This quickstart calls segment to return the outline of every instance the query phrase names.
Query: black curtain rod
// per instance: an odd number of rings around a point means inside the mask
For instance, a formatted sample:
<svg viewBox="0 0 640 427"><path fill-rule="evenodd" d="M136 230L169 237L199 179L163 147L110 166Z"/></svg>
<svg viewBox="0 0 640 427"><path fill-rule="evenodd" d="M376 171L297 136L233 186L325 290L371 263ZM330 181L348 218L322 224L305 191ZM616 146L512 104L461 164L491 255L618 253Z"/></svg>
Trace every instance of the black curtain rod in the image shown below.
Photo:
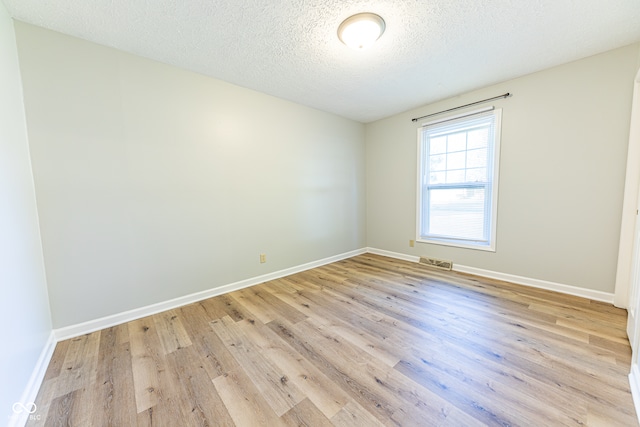
<svg viewBox="0 0 640 427"><path fill-rule="evenodd" d="M438 112L419 117L411 119L413 122L417 122L418 120L426 118L444 113L454 111L463 108L483 103L502 98L507 98L513 95L510 93L505 93L505 94L498 96L467 104Z"/></svg>

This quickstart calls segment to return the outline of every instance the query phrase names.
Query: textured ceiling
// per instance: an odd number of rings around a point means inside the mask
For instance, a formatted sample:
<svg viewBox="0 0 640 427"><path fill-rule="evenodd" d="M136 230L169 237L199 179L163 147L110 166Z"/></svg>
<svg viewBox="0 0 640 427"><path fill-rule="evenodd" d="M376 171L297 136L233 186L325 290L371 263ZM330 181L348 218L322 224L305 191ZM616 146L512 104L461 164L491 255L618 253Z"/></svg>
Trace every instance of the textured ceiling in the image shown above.
<svg viewBox="0 0 640 427"><path fill-rule="evenodd" d="M245 87L363 122L368 122L467 91L629 44L640 40L640 0L379 0L375 1L309 0L3 0L11 15L16 19L201 73ZM386 20L386 31L376 45L365 51L354 51L341 44L336 35L340 22L352 14L365 11L377 13Z"/></svg>

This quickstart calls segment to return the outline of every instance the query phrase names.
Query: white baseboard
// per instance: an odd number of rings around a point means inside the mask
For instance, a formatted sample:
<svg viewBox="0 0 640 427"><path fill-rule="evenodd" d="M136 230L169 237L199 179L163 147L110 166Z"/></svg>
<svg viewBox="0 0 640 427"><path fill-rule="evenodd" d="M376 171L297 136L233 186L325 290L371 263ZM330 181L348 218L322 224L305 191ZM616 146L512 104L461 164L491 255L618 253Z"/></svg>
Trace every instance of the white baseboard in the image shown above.
<svg viewBox="0 0 640 427"><path fill-rule="evenodd" d="M367 252L370 253L382 256L386 256L392 258L403 260L411 262L419 262L419 257L390 251L373 248L367 248Z"/></svg>
<svg viewBox="0 0 640 427"><path fill-rule="evenodd" d="M19 409L19 413L15 413L10 416L8 424L9 427L21 427L25 425L30 417L38 417L37 407L35 412L31 414L24 409L30 408L35 401L53 354L57 342L54 332L51 331L38 359L27 384L18 403L22 405Z"/></svg>
<svg viewBox="0 0 640 427"><path fill-rule="evenodd" d="M100 318L54 330L56 340L60 341L72 338L134 320L168 310L241 289L245 288L307 270L365 253L368 251L364 248L300 265L244 280L162 302Z"/></svg>
<svg viewBox="0 0 640 427"><path fill-rule="evenodd" d="M455 264L454 261L453 270L456 271L466 273L488 278L494 279L557 292L589 299L613 304L614 294L553 282L521 276ZM367 248L367 252L380 255L412 262L418 262L420 257L400 253L372 248Z"/></svg>
<svg viewBox="0 0 640 427"><path fill-rule="evenodd" d="M453 270L461 272L489 278L528 286L557 292L589 299L613 304L614 294L559 283L526 277L465 266L454 264Z"/></svg>
<svg viewBox="0 0 640 427"><path fill-rule="evenodd" d="M640 370L637 364L633 364L629 376L629 380L631 392L637 417L640 423Z"/></svg>

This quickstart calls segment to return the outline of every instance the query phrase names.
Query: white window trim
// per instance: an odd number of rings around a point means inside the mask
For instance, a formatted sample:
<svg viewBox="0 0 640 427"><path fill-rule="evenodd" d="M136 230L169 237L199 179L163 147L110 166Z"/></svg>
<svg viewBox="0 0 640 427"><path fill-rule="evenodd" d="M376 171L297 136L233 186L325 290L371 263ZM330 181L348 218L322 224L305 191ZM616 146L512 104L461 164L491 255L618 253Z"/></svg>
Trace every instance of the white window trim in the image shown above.
<svg viewBox="0 0 640 427"><path fill-rule="evenodd" d="M502 109L496 109L491 107L447 117L423 124L417 131L417 177L416 200L417 204L416 217L416 242L434 244L478 250L496 252L497 227L499 184L499 165L501 138L501 125ZM431 237L427 239L423 238L420 234L422 214L422 127L435 124L481 113L492 109L495 116L495 127L494 132L495 136L493 158L493 172L491 194L492 199L489 244L480 244L466 243L461 239L439 239Z"/></svg>

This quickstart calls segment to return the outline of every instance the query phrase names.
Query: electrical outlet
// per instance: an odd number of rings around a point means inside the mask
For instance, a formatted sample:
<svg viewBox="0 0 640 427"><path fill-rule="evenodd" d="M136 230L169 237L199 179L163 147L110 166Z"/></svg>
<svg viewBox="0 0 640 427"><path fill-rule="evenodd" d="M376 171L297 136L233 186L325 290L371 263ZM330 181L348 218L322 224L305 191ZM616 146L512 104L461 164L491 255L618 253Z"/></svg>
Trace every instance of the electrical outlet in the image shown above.
<svg viewBox="0 0 640 427"><path fill-rule="evenodd" d="M260 254L260 263L266 263L266 254Z"/></svg>
<svg viewBox="0 0 640 427"><path fill-rule="evenodd" d="M415 245L415 241L413 240L409 240L409 245L410 247L414 247Z"/></svg>

